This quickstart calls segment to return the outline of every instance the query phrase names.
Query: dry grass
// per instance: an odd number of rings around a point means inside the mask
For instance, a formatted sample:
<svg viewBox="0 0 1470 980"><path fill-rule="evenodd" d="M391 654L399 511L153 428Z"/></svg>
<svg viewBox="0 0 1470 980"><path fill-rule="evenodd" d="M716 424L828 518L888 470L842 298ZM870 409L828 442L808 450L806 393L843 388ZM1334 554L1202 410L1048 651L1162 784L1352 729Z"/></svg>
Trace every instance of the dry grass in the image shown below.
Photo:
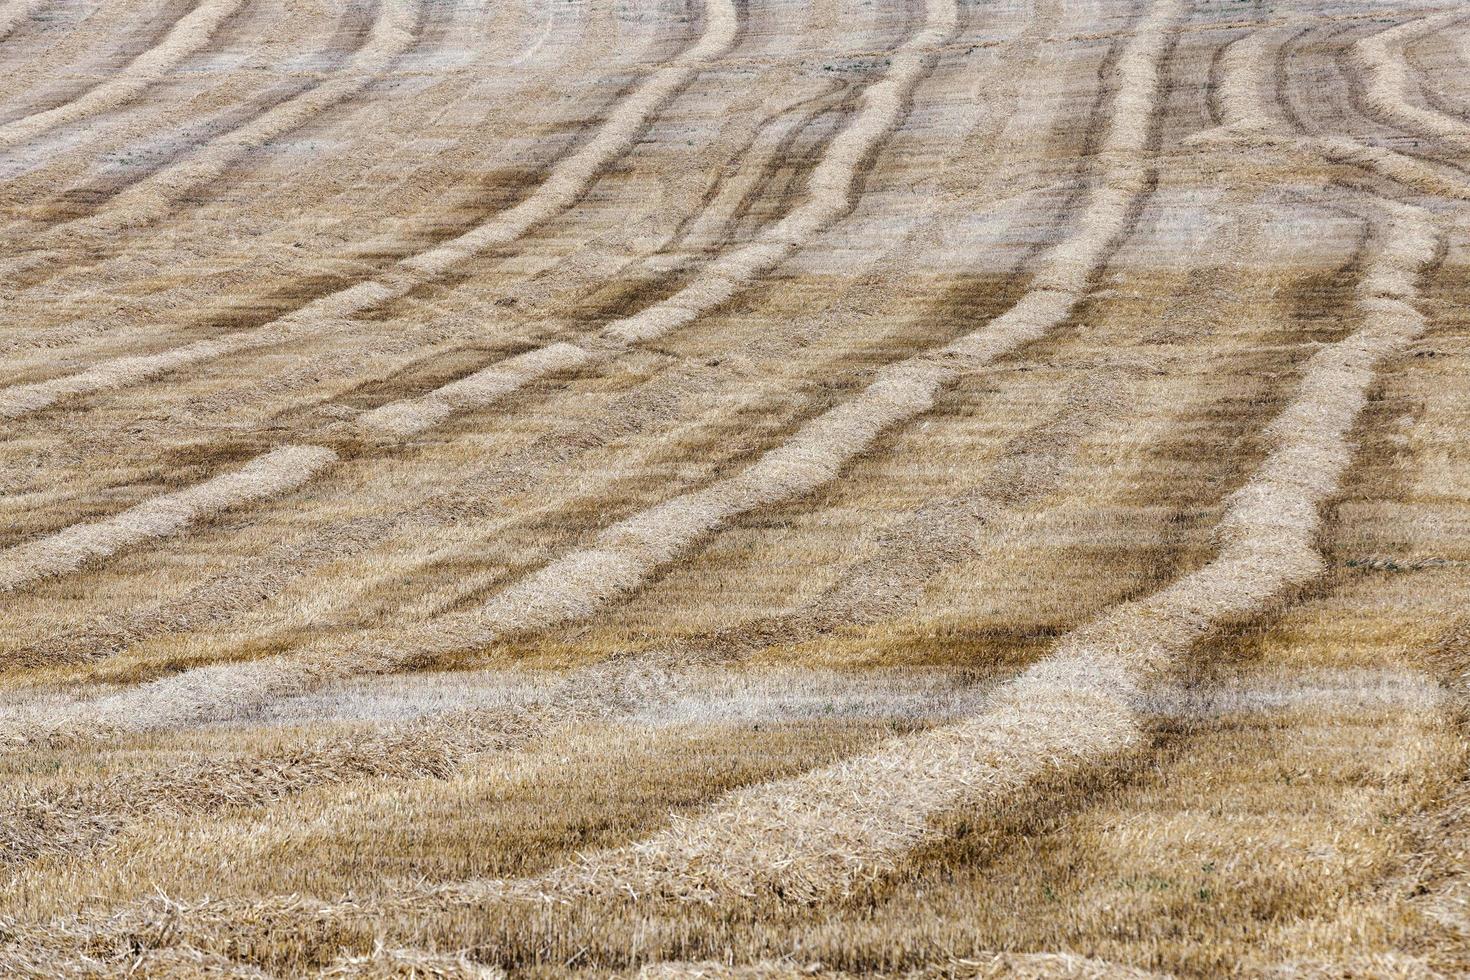
<svg viewBox="0 0 1470 980"><path fill-rule="evenodd" d="M1466 698L1470 544L1465 230L1463 16L1455 11L1335 0L1280 12L1218 0L1080 5L662 3L143 2L0 4L0 34L13 80L0 88L0 196L5 200L0 381L0 974L27 977L1456 977L1470 971Z"/></svg>

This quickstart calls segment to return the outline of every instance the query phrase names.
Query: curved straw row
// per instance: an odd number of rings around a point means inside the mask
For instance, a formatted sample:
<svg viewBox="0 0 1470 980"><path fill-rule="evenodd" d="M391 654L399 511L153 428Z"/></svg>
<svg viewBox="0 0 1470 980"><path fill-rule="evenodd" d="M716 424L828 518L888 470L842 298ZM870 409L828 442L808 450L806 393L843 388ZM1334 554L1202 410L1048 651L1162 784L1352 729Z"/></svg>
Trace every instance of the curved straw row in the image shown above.
<svg viewBox="0 0 1470 980"><path fill-rule="evenodd" d="M0 3L0 41L7 37L39 8L49 0L10 0L5 3Z"/></svg>
<svg viewBox="0 0 1470 980"><path fill-rule="evenodd" d="M871 156L880 140L896 125L899 107L918 80L918 70L928 62L916 55L953 36L955 28L955 11L952 1L935 0L932 24L901 47L893 68L905 84L868 102L847 131L862 134L862 139L837 139L821 166L828 169L813 197L818 207L809 202L793 214L818 215L826 222L851 207L858 168ZM585 365L601 355L575 345L558 342L515 357L440 388L428 396L399 400L367 414L373 427L402 435L415 432L443 420L454 412L486 404L548 374ZM371 304L376 296L371 282L333 297L337 303ZM827 167L834 158L840 166ZM887 84L890 77L873 88Z"/></svg>
<svg viewBox="0 0 1470 980"><path fill-rule="evenodd" d="M141 542L170 535L209 516L249 503L281 494L304 484L338 457L332 450L311 446L287 446L257 458L239 470L171 494L152 499L104 520L75 525L55 534L0 551L0 595L49 577L62 574Z"/></svg>
<svg viewBox="0 0 1470 980"><path fill-rule="evenodd" d="M505 897L633 896L647 900L683 901L766 896L809 902L883 872L902 853L930 837L932 816L958 806L989 806L1048 773L1080 770L1142 746L1146 737L1137 707L1151 682L1173 670L1182 654L1220 623L1260 612L1284 590L1312 580L1324 567L1316 547L1320 505L1335 493L1352 457L1348 437L1381 362L1403 350L1425 327L1403 284L1434 260L1439 238L1421 209L1386 205L1372 265L1396 273L1365 279L1357 295L1364 326L1309 359L1296 395L1266 431L1275 447L1245 485L1230 497L1220 529L1222 548L1209 564L1153 595L1114 610L1068 636L1052 655L997 691L985 710L964 722L917 736L892 740L875 751L809 773L734 794L706 813L680 820L643 843L591 856L535 881L467 883L447 891L450 899L470 902Z"/></svg>
<svg viewBox="0 0 1470 980"><path fill-rule="evenodd" d="M330 678L408 667L440 654L485 645L511 635L582 618L642 585L650 574L686 552L702 538L740 514L805 495L831 480L883 432L932 408L942 386L1061 324L1080 300L1088 280L1127 228L1133 201L1148 182L1147 144L1177 0L1159 0L1127 45L1117 67L1119 82L1113 115L1100 154L1104 175L1090 193L1075 235L1048 252L1028 294L1007 313L949 345L890 366L857 398L826 412L740 474L656 506L606 529L592 546L554 561L472 609L369 638L329 638L292 655L203 667L109 696L87 706L87 722L95 732L189 725L219 713L293 694ZM25 726L14 738L51 738L71 725L60 717L47 726ZM946 24L948 0L933 0L930 9Z"/></svg>
<svg viewBox="0 0 1470 980"><path fill-rule="evenodd" d="M159 43L141 54L109 80L89 90L81 96L56 108L32 114L0 126L0 147L10 147L34 138L54 128L87 119L128 103L159 82L178 64L208 43L222 23L240 8L244 0L204 0L173 26ZM0 18L0 33L8 32ZM28 15L29 4L21 4Z"/></svg>
<svg viewBox="0 0 1470 980"><path fill-rule="evenodd" d="M1185 142L1206 143L1221 139L1250 146L1284 149L1342 164L1364 168L1424 192L1470 201L1470 183L1447 174L1407 154L1340 136L1309 137L1294 133L1272 102L1275 48L1279 38L1302 29L1309 21L1299 16L1278 31L1260 30L1233 43L1222 58L1219 103L1223 126L1218 130L1195 135Z"/></svg>

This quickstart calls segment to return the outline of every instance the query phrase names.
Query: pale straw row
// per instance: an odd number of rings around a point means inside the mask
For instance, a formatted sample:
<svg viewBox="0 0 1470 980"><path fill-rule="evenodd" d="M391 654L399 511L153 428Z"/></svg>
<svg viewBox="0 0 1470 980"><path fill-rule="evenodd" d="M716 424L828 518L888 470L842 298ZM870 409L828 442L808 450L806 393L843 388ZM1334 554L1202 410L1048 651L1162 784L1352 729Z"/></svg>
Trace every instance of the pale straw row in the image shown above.
<svg viewBox="0 0 1470 980"><path fill-rule="evenodd" d="M309 481L337 458L332 450L312 446L287 446L256 458L242 468L185 489L149 500L108 518L74 525L54 534L0 551L0 595L47 578L63 574L148 540L170 536L213 515L290 491Z"/></svg>
<svg viewBox="0 0 1470 980"><path fill-rule="evenodd" d="M1354 45L1353 56L1365 73L1366 99L1370 107L1392 122L1414 133L1433 136L1462 151L1470 147L1470 122L1417 103L1413 96L1415 86L1405 54L1405 47L1414 41L1445 29L1470 15L1465 10L1456 10L1409 22L1360 40Z"/></svg>
<svg viewBox="0 0 1470 980"><path fill-rule="evenodd" d="M1289 20L1285 27L1258 30L1232 43L1223 56L1218 102L1223 125L1187 138L1186 144L1220 143L1278 149L1297 153L1308 159L1322 158L1331 162L1363 168L1420 191L1470 201L1470 182L1408 155L1385 147L1370 145L1345 136L1305 136L1293 131L1273 101L1275 57L1282 39L1305 28L1311 21L1300 15Z"/></svg>
<svg viewBox="0 0 1470 980"><path fill-rule="evenodd" d="M899 46L883 79L865 89L853 121L836 136L809 178L806 201L762 233L752 242L717 257L675 294L635 314L608 324L596 341L585 348L561 342L488 368L408 403L399 402L362 415L357 423L367 430L405 436L420 432L458 412L479 408L551 372L607 359L631 345L655 341L709 313L790 255L808 239L853 209L860 172L901 119L908 100L937 57L937 50L956 36L959 16L954 0L927 0L925 27Z"/></svg>

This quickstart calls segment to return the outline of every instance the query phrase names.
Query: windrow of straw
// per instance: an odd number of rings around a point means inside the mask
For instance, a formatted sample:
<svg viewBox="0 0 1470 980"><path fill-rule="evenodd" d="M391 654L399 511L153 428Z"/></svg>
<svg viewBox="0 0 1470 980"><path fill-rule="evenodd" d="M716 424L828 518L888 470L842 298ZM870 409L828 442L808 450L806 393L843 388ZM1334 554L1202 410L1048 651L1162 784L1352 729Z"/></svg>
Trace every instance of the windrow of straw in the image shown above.
<svg viewBox="0 0 1470 980"><path fill-rule="evenodd" d="M1064 953L996 953L939 962L925 968L895 973L863 974L876 980L1000 980L1151 980L1162 980L1166 976L1100 960ZM637 974L638 980L801 980L855 980L855 974L825 968L815 963L805 964L793 959L730 965L713 961L659 963L644 967Z"/></svg>
<svg viewBox="0 0 1470 980"><path fill-rule="evenodd" d="M865 89L853 121L837 135L810 177L807 201L765 230L753 242L719 256L675 294L632 315L607 325L598 340L584 349L564 342L486 369L408 403L393 403L359 418L363 427L402 436L420 432L456 412L482 407L551 372L611 357L629 345L652 341L690 323L732 298L738 291L791 255L802 243L852 209L860 173L901 118L915 88L937 60L939 48L953 39L958 28L958 12L954 0L927 0L925 27L898 47L882 80Z"/></svg>
<svg viewBox="0 0 1470 980"><path fill-rule="evenodd" d="M417 433L459 411L486 405L544 376L585 365L614 351L606 344L589 349L566 343L554 343L509 359L444 386L427 395L392 402L363 416L368 427L402 437ZM848 188L855 180L856 168L874 151L877 142L897 122L888 100L884 99L860 113L852 128L869 136L860 155L849 148L842 158L848 169ZM382 285L370 281L332 295L312 306L325 303L330 315L343 318L387 300ZM702 59L701 44L707 52L728 49L733 27L718 27L683 57L692 61ZM604 129L598 139L632 140L623 130L637 117L625 103L614 117L626 120L622 128ZM68 380L90 385L85 375L119 370L126 374L133 370L140 359L134 358L114 362ZM949 0L934 0L945 7L935 15L944 28L940 40L954 35L954 9ZM899 66L910 89L916 80L914 60L898 58ZM825 205L834 215L852 205L846 192L840 202ZM55 391L40 392L33 387L27 406L50 397ZM233 338L193 345L195 349L214 344L230 344ZM830 197L833 191L818 189L812 199ZM928 30L915 36L937 43ZM651 89L662 92L667 85ZM177 351L160 356L168 359Z"/></svg>
<svg viewBox="0 0 1470 980"><path fill-rule="evenodd" d="M304 484L338 457L332 450L310 446L287 446L257 458L240 469L177 492L154 498L104 520L71 526L62 531L0 552L0 594L12 591L45 578L65 573L144 541L171 535L198 521L231 508L275 496Z"/></svg>
<svg viewBox="0 0 1470 980"><path fill-rule="evenodd" d="M1400 276L1366 279L1356 301L1366 323L1349 337L1312 355L1293 399L1266 430L1275 447L1252 476L1227 502L1218 555L1209 564L1153 595L1115 609L1065 639L1054 654L996 692L985 712L957 725L890 743L873 752L805 775L737 793L711 811L676 823L640 845L587 857L534 883L462 885L461 898L489 897L531 889L553 897L588 894L682 901L765 895L811 901L884 871L895 855L928 837L933 815L960 805L988 805L1046 773L1079 769L1142 746L1145 738L1136 705L1153 682L1175 669L1182 654L1219 624L1259 613L1286 589L1308 582L1324 568L1316 546L1320 505L1335 493L1352 457L1348 437L1381 362L1403 350L1425 327ZM1386 205L1372 265L1412 273L1434 261L1439 240L1421 209Z"/></svg>
<svg viewBox="0 0 1470 980"><path fill-rule="evenodd" d="M1451 11L1406 23L1358 41L1353 48L1353 56L1365 73L1365 95L1368 105L1389 120L1413 133L1431 135L1462 151L1470 147L1470 122L1417 103L1412 94L1416 88L1404 53L1408 44L1448 27L1466 17L1465 11Z"/></svg>
<svg viewBox="0 0 1470 980"><path fill-rule="evenodd" d="M32 139L52 129L89 118L127 104L164 79L170 71L186 58L206 45L222 24L240 8L244 0L204 0L169 30L159 43L141 54L114 76L75 99L55 108L35 113L0 126L0 147L9 147Z"/></svg>
<svg viewBox="0 0 1470 980"><path fill-rule="evenodd" d="M1275 102L1275 64L1277 52L1283 41L1306 28L1309 19L1296 16L1283 27L1258 30L1230 44L1222 58L1218 103L1222 120L1221 128L1196 135L1189 142L1206 144L1219 141L1294 152L1307 159L1323 158L1333 163L1359 167L1423 192L1470 201L1470 183L1408 154L1341 136L1307 136L1295 132Z"/></svg>
<svg viewBox="0 0 1470 980"><path fill-rule="evenodd" d="M381 306L444 274L487 249L512 243L540 223L576 203L597 176L631 148L654 114L688 84L707 62L728 52L737 37L738 15L730 0L712 0L706 11L706 30L698 42L678 57L653 72L636 90L616 106L586 145L554 166L548 176L526 199L453 240L396 263L386 275L324 296L285 316L262 326L152 354L114 358L72 375L0 390L0 418L17 418L48 407L65 398L137 384L170 372L286 341L302 332L319 338L324 332L348 329L352 317Z"/></svg>

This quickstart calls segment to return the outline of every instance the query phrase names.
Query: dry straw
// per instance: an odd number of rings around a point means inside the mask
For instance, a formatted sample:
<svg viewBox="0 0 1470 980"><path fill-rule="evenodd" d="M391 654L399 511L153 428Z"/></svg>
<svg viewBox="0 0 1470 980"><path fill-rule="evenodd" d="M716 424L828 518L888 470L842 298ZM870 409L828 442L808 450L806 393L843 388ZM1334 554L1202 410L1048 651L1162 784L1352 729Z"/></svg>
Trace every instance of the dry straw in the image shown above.
<svg viewBox="0 0 1470 980"><path fill-rule="evenodd" d="M865 977L887 980L1013 980L1161 980L1167 976L1090 958L1063 953L995 953L943 961L920 969L891 973L863 973ZM841 971L825 969L819 964L803 964L795 960L770 960L747 964L731 965L712 961L659 963L644 967L637 973L637 980L801 980L856 980L856 975Z"/></svg>
<svg viewBox="0 0 1470 980"><path fill-rule="evenodd" d="M442 275L489 248L508 244L560 211L573 205L606 167L629 150L654 114L691 80L706 63L730 50L737 36L738 16L731 0L713 0L706 9L706 31L693 47L652 73L630 96L616 106L587 144L555 166L546 179L525 200L453 240L397 263L385 276L330 294L263 326L151 354L112 359L75 374L0 391L0 418L20 417L45 408L65 398L137 384L169 372L286 341L305 331L319 338L325 333L348 328L352 317L385 304Z"/></svg>
<svg viewBox="0 0 1470 980"><path fill-rule="evenodd" d="M547 374L607 358L627 345L655 340L696 320L733 297L743 287L784 260L808 238L853 209L859 174L899 122L915 87L933 65L938 49L954 37L958 21L954 0L928 0L925 27L899 46L883 79L865 90L853 121L837 135L809 179L807 200L749 244L719 256L677 293L633 315L607 325L602 332L602 343L589 350L562 342L489 368L410 403L397 403L365 415L358 421L366 428L402 436L417 433L459 411L482 407Z"/></svg>
<svg viewBox="0 0 1470 980"><path fill-rule="evenodd" d="M318 447L289 446L261 456L239 470L186 489L150 500L104 520L75 525L55 534L0 552L0 593L10 592L41 579L73 571L85 564L147 540L168 536L205 518L228 509L284 493L304 483L337 458L331 450Z"/></svg>
<svg viewBox="0 0 1470 980"><path fill-rule="evenodd" d="M9 147L32 139L52 129L80 121L127 104L158 83L177 65L208 43L222 23L240 8L244 0L204 0L168 31L159 43L141 54L110 79L71 101L52 109L32 114L0 126L0 147ZM21 3L19 11L0 11L0 37L13 27L17 15L28 15L31 4Z"/></svg>
<svg viewBox="0 0 1470 980"><path fill-rule="evenodd" d="M959 724L887 743L875 751L810 773L739 792L703 814L680 820L641 844L588 856L536 881L468 883L451 890L456 898L469 901L531 895L562 899L578 895L629 896L648 901L707 901L764 896L811 902L887 870L898 855L932 835L932 816L956 806L991 806L1045 774L1076 770L1121 755L1145 741L1139 708L1152 684L1177 666L1179 657L1220 622L1259 613L1284 590L1311 580L1324 566L1316 547L1320 505L1335 493L1351 459L1349 432L1365 403L1377 366L1421 335L1425 319L1410 305L1415 295L1378 286L1358 291L1364 326L1309 359L1296 395L1266 431L1275 447L1248 481L1228 499L1218 555L1204 567L1145 599L1122 605L1067 637L1052 655L1000 689L983 712ZM1434 259L1439 242L1425 211L1385 203L1372 263L1420 271Z"/></svg>

